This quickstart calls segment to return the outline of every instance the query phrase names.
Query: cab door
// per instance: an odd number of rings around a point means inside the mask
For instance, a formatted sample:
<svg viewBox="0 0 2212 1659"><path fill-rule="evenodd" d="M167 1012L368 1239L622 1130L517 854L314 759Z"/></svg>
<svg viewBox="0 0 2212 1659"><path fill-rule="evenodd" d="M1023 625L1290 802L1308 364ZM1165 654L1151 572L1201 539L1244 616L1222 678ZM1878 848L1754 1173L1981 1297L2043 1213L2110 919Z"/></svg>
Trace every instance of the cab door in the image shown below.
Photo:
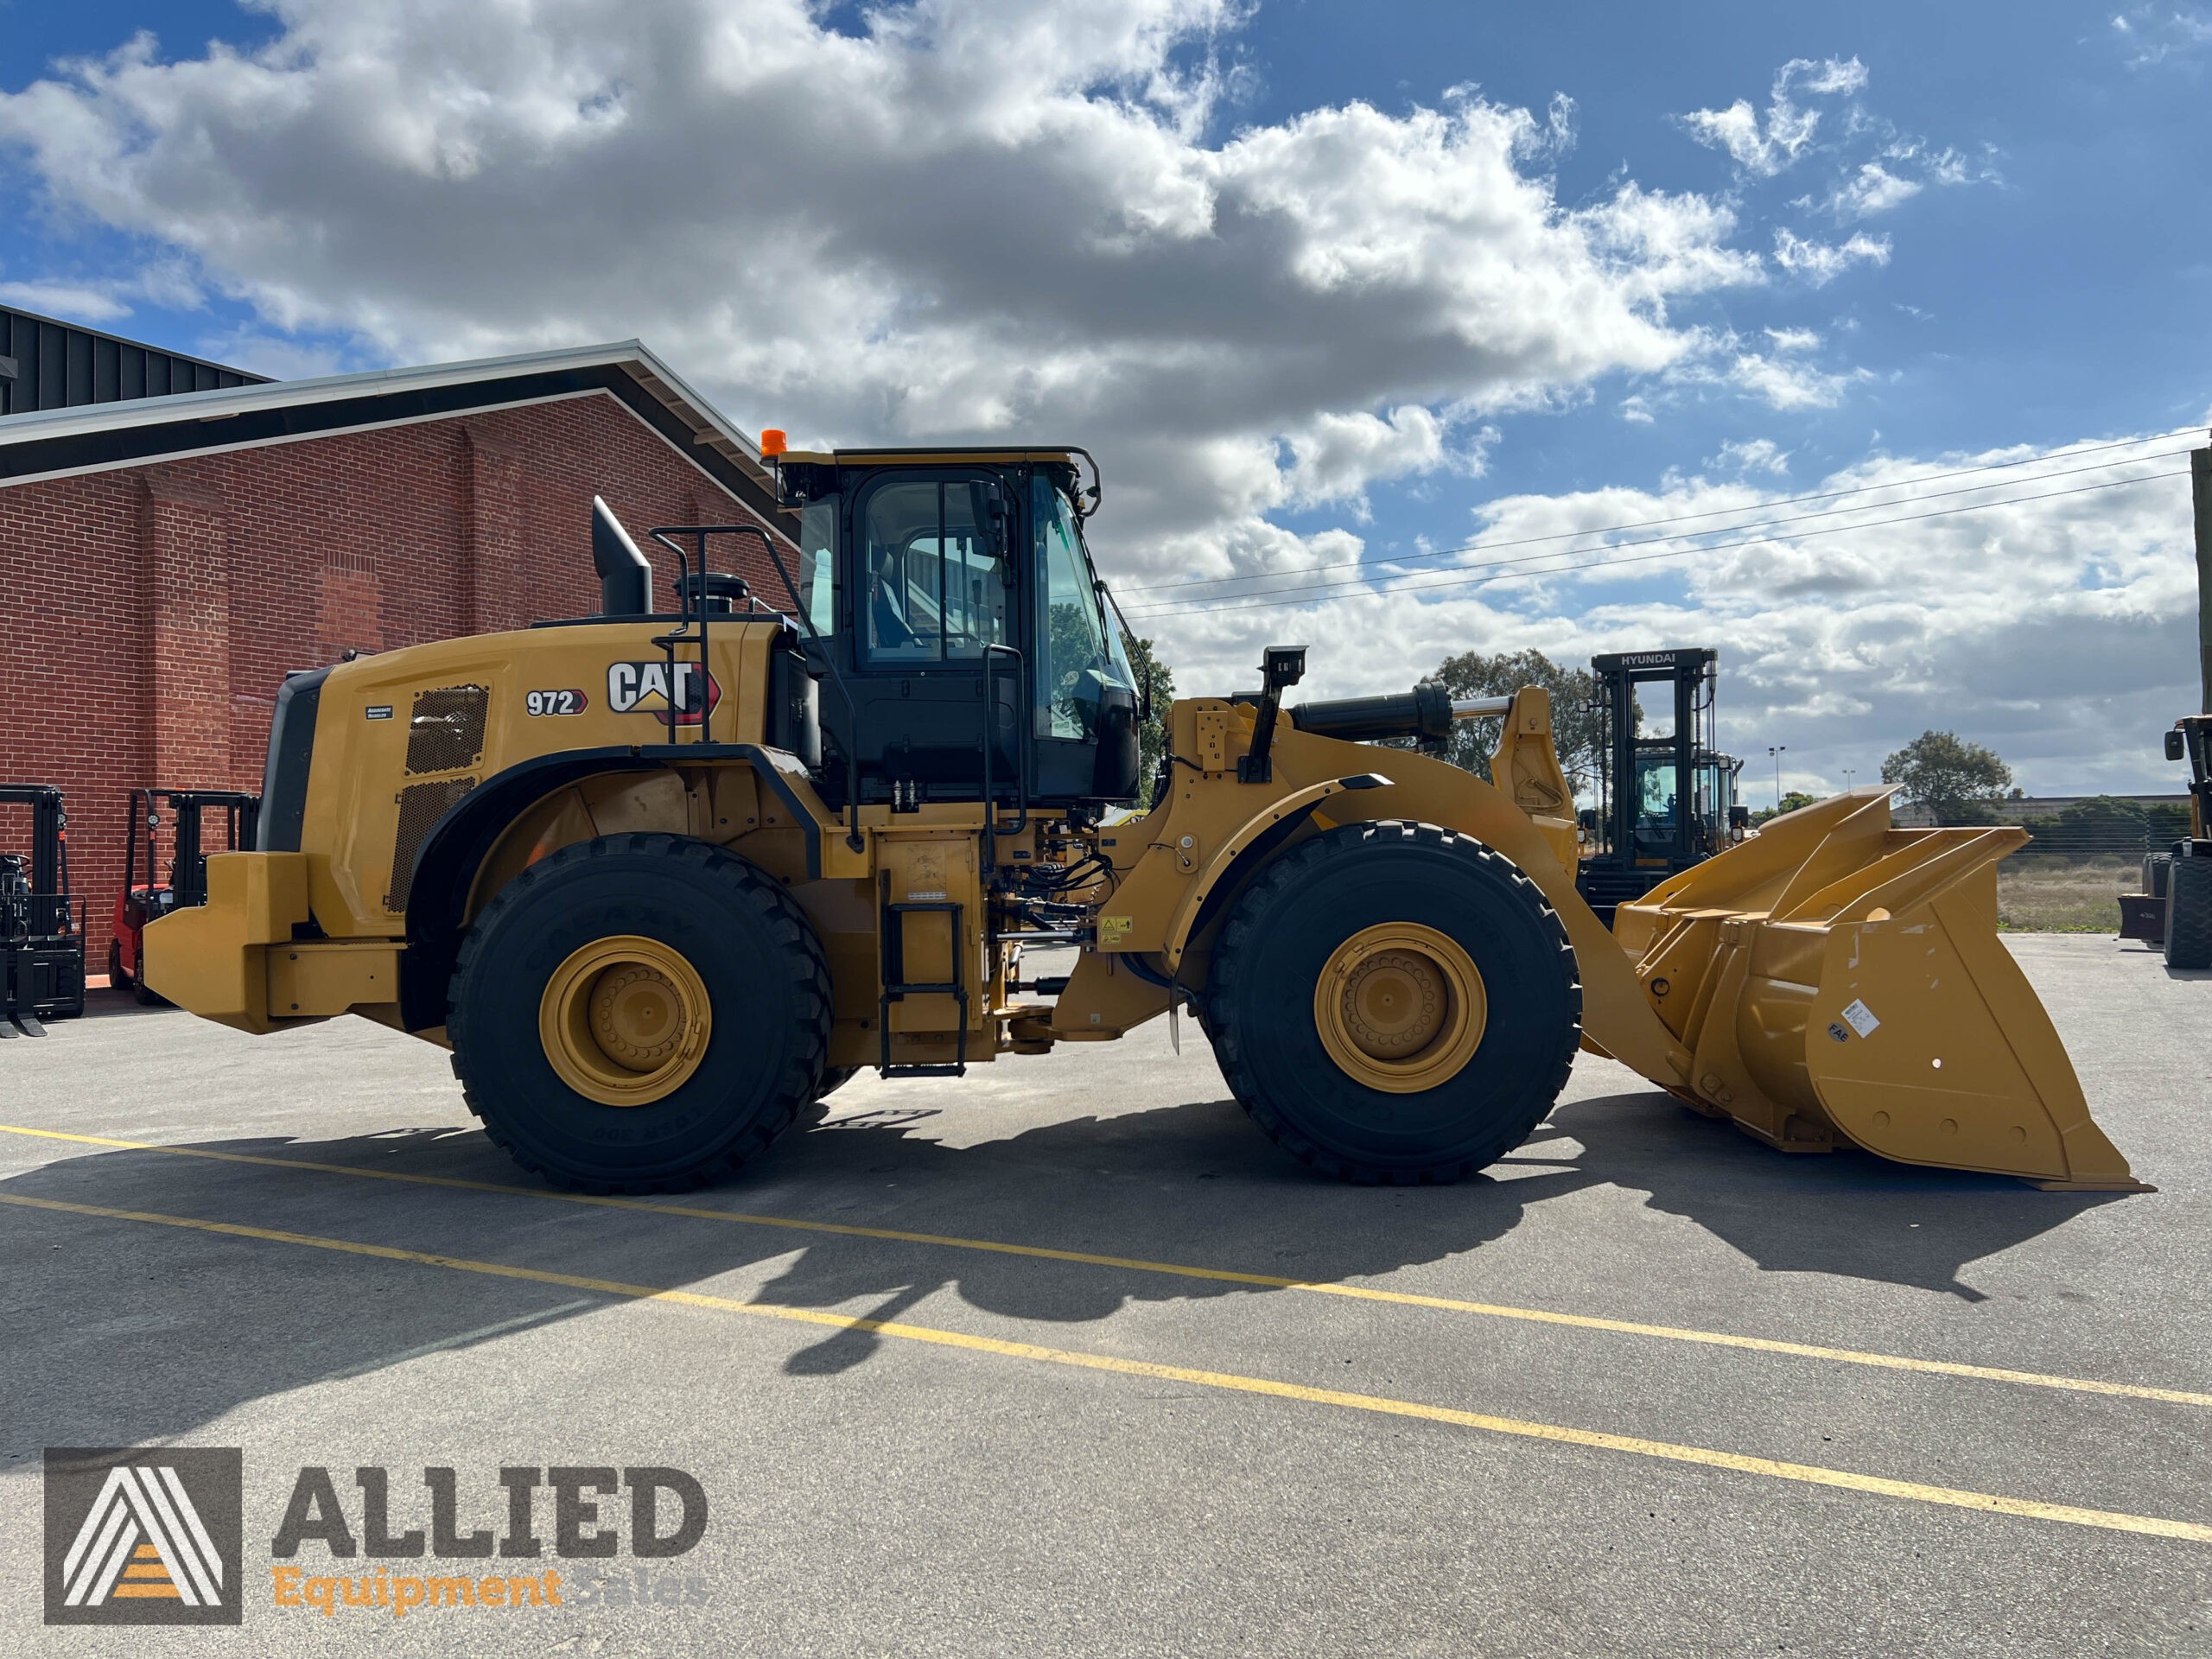
<svg viewBox="0 0 2212 1659"><path fill-rule="evenodd" d="M1024 696L1014 659L988 648L1014 645L1017 581L1008 551L1013 506L997 474L981 469L950 468L881 473L862 482L849 501L847 618L852 641L854 732L864 800L881 800L910 789L916 799L980 799L988 734L994 791L1010 798L1015 793L1020 755L1017 715Z"/></svg>

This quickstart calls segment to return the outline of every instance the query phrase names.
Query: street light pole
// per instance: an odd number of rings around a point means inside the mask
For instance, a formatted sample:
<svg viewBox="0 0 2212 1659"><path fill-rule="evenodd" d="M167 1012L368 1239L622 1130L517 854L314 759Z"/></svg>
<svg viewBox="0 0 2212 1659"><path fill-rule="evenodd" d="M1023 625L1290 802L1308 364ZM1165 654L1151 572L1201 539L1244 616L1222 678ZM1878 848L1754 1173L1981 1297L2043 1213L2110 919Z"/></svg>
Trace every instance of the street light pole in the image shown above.
<svg viewBox="0 0 2212 1659"><path fill-rule="evenodd" d="M1782 788L1779 760L1780 755L1786 752L1787 745L1770 746L1769 753L1775 766L1776 811L1779 814L1782 804Z"/></svg>
<svg viewBox="0 0 2212 1659"><path fill-rule="evenodd" d="M1856 768L1847 767L1842 769L1846 782L1846 793L1849 792L1853 786L1852 780L1855 776Z"/></svg>

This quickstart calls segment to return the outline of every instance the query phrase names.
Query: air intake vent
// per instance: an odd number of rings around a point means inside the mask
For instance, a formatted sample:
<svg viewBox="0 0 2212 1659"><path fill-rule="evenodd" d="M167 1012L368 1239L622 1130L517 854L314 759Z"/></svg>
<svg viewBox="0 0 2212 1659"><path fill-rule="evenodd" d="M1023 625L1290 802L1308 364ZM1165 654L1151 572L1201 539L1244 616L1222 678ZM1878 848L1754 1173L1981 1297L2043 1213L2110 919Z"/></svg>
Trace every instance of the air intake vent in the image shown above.
<svg viewBox="0 0 2212 1659"><path fill-rule="evenodd" d="M489 693L480 686L467 685L417 692L412 706L405 770L414 776L474 767L481 759Z"/></svg>
<svg viewBox="0 0 2212 1659"><path fill-rule="evenodd" d="M400 795L390 891L385 901L387 912L404 914L408 904L413 874L423 842L451 806L476 786L477 779L465 778L408 785ZM426 696L457 695L451 693L426 693Z"/></svg>

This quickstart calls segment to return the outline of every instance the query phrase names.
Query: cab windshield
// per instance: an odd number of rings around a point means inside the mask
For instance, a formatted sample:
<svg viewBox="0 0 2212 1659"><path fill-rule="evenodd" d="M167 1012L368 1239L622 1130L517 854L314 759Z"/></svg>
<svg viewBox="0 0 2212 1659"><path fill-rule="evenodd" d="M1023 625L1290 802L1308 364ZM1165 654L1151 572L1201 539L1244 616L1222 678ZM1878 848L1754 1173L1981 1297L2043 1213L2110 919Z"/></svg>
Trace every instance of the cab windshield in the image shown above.
<svg viewBox="0 0 2212 1659"><path fill-rule="evenodd" d="M1063 486L1041 474L1033 479L1032 507L1040 601L1037 726L1039 736L1084 740L1096 736L1103 691L1109 686L1135 691L1135 678L1117 629L1111 626L1106 604L1081 537L1080 518Z"/></svg>

